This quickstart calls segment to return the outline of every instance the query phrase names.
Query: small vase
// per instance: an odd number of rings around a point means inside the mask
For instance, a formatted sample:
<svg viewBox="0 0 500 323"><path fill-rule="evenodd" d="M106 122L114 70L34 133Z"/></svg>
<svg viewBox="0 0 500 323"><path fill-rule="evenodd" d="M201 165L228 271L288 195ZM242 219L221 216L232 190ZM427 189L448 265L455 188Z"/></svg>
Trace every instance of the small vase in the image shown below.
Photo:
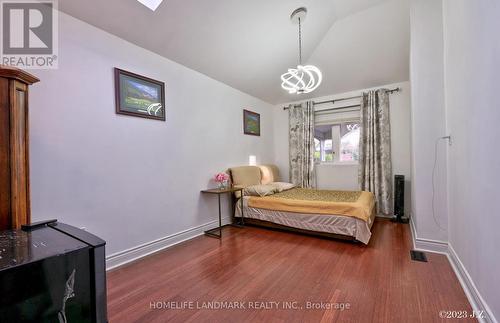
<svg viewBox="0 0 500 323"><path fill-rule="evenodd" d="M226 188L226 182L218 182L218 189L222 190Z"/></svg>

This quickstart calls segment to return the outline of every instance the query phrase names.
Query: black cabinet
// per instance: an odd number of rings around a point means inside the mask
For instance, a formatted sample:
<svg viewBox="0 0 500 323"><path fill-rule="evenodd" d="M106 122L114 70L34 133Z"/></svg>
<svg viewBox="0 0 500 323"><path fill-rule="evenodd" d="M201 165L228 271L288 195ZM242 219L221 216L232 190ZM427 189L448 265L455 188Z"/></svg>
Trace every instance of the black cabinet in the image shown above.
<svg viewBox="0 0 500 323"><path fill-rule="evenodd" d="M83 230L56 221L53 221L18 230L0 231L0 322L107 322L106 303L105 249L105 241Z"/></svg>

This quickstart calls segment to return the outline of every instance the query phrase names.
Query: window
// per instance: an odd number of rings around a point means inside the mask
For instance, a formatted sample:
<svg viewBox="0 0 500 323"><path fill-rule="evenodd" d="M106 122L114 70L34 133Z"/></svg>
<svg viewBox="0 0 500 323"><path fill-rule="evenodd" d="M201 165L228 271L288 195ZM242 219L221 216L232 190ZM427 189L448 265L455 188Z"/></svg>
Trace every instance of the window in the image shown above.
<svg viewBox="0 0 500 323"><path fill-rule="evenodd" d="M315 126L315 130L314 147L315 145L314 159L316 163L357 163L359 156L359 148L360 126L358 122L342 122L344 123L322 124Z"/></svg>
<svg viewBox="0 0 500 323"><path fill-rule="evenodd" d="M360 129L360 125L357 123L344 123L340 125L340 145L339 152L340 150L339 161L342 162L357 162L359 159L359 147Z"/></svg>

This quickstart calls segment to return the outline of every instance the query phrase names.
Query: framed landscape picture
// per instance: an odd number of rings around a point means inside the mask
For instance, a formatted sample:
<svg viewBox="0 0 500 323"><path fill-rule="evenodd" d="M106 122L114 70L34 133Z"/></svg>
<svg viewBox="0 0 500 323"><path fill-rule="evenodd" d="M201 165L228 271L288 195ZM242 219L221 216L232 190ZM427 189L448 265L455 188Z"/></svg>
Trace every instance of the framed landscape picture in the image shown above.
<svg viewBox="0 0 500 323"><path fill-rule="evenodd" d="M115 69L115 86L116 108L116 113L121 114L166 121L165 100L165 83L116 68Z"/></svg>
<svg viewBox="0 0 500 323"><path fill-rule="evenodd" d="M244 109L243 112L243 120L244 134L251 135L260 136L260 114L250 111Z"/></svg>

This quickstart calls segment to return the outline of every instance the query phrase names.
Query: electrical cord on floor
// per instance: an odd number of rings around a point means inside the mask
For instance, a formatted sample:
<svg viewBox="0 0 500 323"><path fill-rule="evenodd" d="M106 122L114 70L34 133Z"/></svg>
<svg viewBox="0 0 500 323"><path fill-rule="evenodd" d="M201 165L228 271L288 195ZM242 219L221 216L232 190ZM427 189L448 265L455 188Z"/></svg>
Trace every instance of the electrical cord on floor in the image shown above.
<svg viewBox="0 0 500 323"><path fill-rule="evenodd" d="M443 231L446 231L446 229L442 227L436 217L435 212L435 173L437 164L438 154L438 145L440 140L442 139L446 139L451 140L451 136L443 136L445 137L440 137L436 139L435 144L434 163L432 173L432 203L431 201L432 209L432 213L434 221L439 228Z"/></svg>

